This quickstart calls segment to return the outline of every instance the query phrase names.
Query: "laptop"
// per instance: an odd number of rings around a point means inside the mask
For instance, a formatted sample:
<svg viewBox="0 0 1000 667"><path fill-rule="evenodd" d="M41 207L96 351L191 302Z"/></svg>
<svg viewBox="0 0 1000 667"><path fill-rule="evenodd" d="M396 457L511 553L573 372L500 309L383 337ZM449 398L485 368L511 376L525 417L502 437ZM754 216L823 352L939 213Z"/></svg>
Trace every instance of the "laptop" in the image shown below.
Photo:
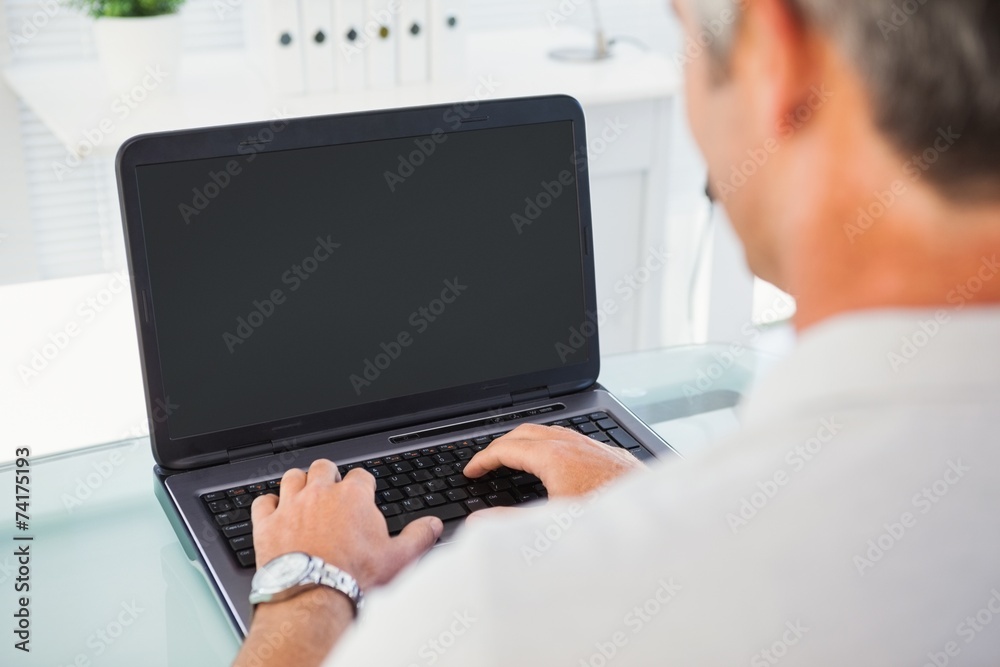
<svg viewBox="0 0 1000 667"><path fill-rule="evenodd" d="M489 507L545 502L546 490L536 477L506 469L472 481L461 473L470 457L521 423L557 424L627 450L644 462L675 452L600 385L594 257L583 110L570 96L549 96L283 120L146 135L131 139L120 149L116 163L155 468L156 491L190 558L202 566L239 633L247 633L251 611L247 598L256 560L248 506L256 496L278 492L283 472L327 457L346 471L362 466L377 478L376 502L393 534L417 517L433 514L445 520L444 544L470 513Z"/></svg>

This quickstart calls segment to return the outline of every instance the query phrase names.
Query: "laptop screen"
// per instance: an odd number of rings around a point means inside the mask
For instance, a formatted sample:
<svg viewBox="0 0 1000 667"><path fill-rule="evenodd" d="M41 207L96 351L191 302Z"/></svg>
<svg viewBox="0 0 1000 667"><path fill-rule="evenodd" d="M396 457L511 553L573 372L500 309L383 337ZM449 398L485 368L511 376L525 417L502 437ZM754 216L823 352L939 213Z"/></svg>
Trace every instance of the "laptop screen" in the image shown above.
<svg viewBox="0 0 1000 667"><path fill-rule="evenodd" d="M138 166L136 175L149 274L150 305L158 342L163 394L179 408L168 423L171 440L477 383L482 384L587 361L588 347L577 340L585 308L584 271L572 121L564 121L270 152L243 145L238 156Z"/></svg>

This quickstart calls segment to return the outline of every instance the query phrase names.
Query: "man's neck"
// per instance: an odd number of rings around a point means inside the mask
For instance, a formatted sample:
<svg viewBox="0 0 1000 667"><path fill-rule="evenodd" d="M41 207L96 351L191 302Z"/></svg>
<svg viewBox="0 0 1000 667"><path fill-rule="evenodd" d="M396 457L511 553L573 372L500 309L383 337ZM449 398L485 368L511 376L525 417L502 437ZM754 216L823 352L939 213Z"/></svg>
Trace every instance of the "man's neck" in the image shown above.
<svg viewBox="0 0 1000 667"><path fill-rule="evenodd" d="M871 224L861 213L884 210L871 204L878 199L854 198L854 205L838 205L828 212L829 219L837 224L812 227L812 233L796 240L798 260L790 273L798 302L795 326L801 331L834 316L862 310L898 308L938 308L950 310L973 306L1000 305L1000 204L958 207L945 202L928 189L914 187L886 209L881 217L871 216Z"/></svg>

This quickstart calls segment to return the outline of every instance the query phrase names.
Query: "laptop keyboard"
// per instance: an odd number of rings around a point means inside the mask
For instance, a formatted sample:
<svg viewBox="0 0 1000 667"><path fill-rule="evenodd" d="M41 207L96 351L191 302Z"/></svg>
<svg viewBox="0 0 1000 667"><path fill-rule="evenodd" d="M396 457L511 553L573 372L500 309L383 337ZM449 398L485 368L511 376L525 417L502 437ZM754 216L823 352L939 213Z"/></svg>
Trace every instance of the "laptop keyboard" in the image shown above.
<svg viewBox="0 0 1000 667"><path fill-rule="evenodd" d="M474 512L490 507L517 505L545 498L548 494L536 476L502 467L477 479L465 478L463 471L468 460L494 440L510 431L497 433L340 466L341 476L359 466L371 473L377 480L375 501L386 520L390 534L398 534L408 523L431 514L445 521L460 519ZM279 478L204 494L202 499L241 566L252 567L256 564L249 507L256 497L269 493L279 494L280 482ZM598 412L546 423L574 429L600 442L624 448L641 461L653 460L653 456L605 412Z"/></svg>

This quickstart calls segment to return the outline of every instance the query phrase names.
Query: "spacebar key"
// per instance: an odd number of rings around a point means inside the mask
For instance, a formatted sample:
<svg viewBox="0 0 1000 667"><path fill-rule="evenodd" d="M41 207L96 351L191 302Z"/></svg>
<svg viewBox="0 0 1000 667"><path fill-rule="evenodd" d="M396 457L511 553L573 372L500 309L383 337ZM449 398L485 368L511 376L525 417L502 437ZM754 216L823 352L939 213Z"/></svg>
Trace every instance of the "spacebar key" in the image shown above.
<svg viewBox="0 0 1000 667"><path fill-rule="evenodd" d="M425 509L388 518L387 523L389 533L394 534L402 530L408 523L421 518L429 516L436 516L443 521L446 521L465 517L467 513L462 503L453 503Z"/></svg>

